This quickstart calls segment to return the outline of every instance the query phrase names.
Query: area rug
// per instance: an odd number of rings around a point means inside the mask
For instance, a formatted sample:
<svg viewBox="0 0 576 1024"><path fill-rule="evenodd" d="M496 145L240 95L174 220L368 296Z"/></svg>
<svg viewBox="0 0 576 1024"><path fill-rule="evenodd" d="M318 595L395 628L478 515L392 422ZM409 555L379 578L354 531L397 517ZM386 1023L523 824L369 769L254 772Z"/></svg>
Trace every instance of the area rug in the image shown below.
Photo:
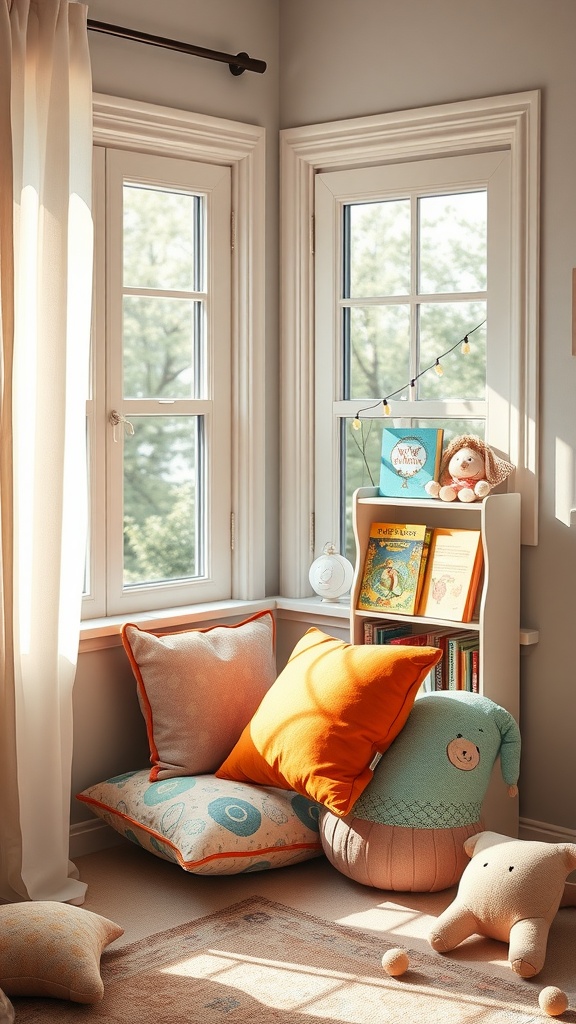
<svg viewBox="0 0 576 1024"><path fill-rule="evenodd" d="M319 919L256 896L223 910L115 950L104 951L101 964L105 990L103 1002L89 1007L51 999L15 999L16 1024L105 1024L285 1024L474 1024L525 1024L537 1020L551 1020L538 1009L539 984L522 981L510 973L510 980L490 977L430 951L430 955L408 949L410 968L400 978L389 977L381 967L382 954L393 945L373 933ZM576 1021L576 1015L569 1009L561 1021Z"/></svg>

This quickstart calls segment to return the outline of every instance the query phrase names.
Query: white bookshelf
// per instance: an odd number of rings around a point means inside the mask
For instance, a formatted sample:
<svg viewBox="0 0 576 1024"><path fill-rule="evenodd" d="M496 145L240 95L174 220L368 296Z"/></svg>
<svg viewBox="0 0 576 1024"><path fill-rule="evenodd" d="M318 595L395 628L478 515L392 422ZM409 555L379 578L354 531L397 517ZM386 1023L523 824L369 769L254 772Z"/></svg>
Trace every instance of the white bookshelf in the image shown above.
<svg viewBox="0 0 576 1024"><path fill-rule="evenodd" d="M428 526L481 530L484 560L478 619L472 622L463 623L428 617L384 614L382 620L412 622L414 632L420 632L430 624L479 631L479 691L509 711L519 723L520 595L520 495L516 493L490 494L484 500L467 504L456 501L448 503L432 499L415 500L380 497L377 488L361 488L355 492L353 503L353 525L356 544L356 563L351 595L350 634L352 643L363 644L364 619L378 617L376 612L361 611L357 607L370 528L373 522L408 523L423 523ZM518 827L518 800L507 797L497 761L496 770L498 777L494 778L484 804L484 816L487 828L516 836Z"/></svg>

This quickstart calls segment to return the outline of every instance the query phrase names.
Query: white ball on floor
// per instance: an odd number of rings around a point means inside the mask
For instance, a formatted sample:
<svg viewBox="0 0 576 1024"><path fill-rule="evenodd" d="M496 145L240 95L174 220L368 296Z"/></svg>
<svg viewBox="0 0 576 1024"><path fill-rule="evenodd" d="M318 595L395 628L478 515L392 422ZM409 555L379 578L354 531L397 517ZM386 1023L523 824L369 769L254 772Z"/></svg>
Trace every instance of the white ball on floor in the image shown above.
<svg viewBox="0 0 576 1024"><path fill-rule="evenodd" d="M565 1012L568 1007L568 999L566 993L560 989L554 986L548 986L541 990L538 1000L540 1008L546 1013L551 1016L557 1016Z"/></svg>
<svg viewBox="0 0 576 1024"><path fill-rule="evenodd" d="M385 953L382 957L382 967L389 975L394 977L402 975L409 968L409 958L405 950L398 948L392 948Z"/></svg>

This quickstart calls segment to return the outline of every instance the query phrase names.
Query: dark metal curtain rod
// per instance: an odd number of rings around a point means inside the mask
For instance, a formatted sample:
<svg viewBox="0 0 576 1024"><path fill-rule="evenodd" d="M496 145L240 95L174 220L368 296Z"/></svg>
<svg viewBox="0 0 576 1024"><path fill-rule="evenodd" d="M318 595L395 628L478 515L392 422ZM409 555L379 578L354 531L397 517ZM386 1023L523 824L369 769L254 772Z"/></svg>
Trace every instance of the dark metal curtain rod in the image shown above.
<svg viewBox="0 0 576 1024"><path fill-rule="evenodd" d="M170 39L114 25L88 19L87 25L89 30L118 37L182 52L220 62L228 63L230 72L237 77L247 70L262 74L267 68L266 62L251 58L244 52L234 55L198 46L184 42Z"/></svg>

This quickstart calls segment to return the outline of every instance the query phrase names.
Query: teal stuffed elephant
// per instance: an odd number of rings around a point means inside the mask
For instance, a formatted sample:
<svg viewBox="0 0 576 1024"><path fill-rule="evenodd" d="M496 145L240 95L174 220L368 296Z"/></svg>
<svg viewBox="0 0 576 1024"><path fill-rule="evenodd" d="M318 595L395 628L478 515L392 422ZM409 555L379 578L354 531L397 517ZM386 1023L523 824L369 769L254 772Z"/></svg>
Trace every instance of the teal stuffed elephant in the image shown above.
<svg viewBox="0 0 576 1024"><path fill-rule="evenodd" d="M467 863L463 845L466 839L482 830L481 809L496 759L500 757L501 772L511 798L517 795L521 742L518 725L510 713L486 697L461 691L426 694L415 702L404 728L376 766L373 777L347 817L339 818L324 809L321 813L321 833L324 852L337 869L357 881L380 888L401 891L436 891L457 884Z"/></svg>

